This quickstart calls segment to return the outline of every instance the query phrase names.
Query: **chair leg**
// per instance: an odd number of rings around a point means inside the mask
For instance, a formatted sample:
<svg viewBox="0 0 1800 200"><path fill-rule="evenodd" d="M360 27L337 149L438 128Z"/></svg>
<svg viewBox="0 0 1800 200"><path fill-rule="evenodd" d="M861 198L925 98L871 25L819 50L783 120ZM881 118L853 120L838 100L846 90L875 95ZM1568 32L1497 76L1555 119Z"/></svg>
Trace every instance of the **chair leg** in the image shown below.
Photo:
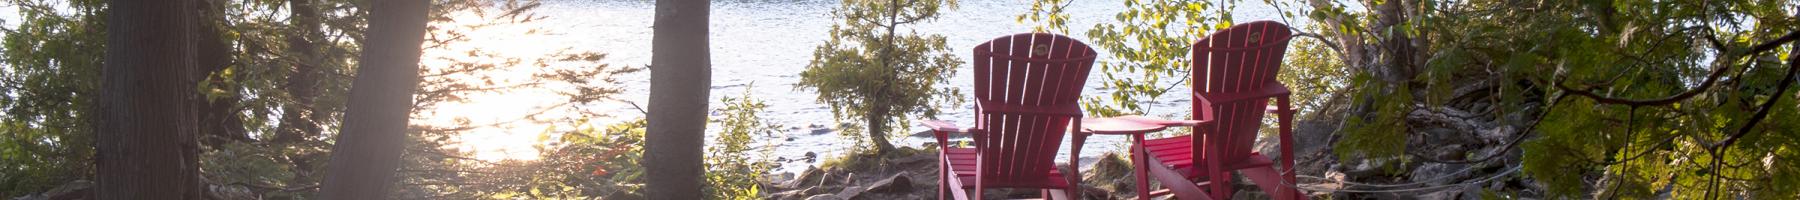
<svg viewBox="0 0 1800 200"><path fill-rule="evenodd" d="M1068 193L1069 198L1075 200L1079 200L1084 199L1084 196L1082 196L1082 190L1084 190L1084 188L1077 186L1076 187L1069 189L1066 190L1067 195Z"/></svg>
<svg viewBox="0 0 1800 200"><path fill-rule="evenodd" d="M938 200L944 200L950 197L950 192L951 192L947 186L948 184L948 179L946 178L950 173L949 169L945 161L940 161L940 170L938 174L939 181L938 184Z"/></svg>
<svg viewBox="0 0 1800 200"><path fill-rule="evenodd" d="M1148 154L1143 143L1142 135L1134 135L1134 145L1130 148L1133 167L1133 172L1135 180L1135 187L1138 199L1145 200L1149 199L1150 187L1147 160Z"/></svg>
<svg viewBox="0 0 1800 200"><path fill-rule="evenodd" d="M1231 195L1231 178L1228 170L1223 170L1222 161L1221 149L1217 148L1205 148L1207 171L1207 178L1210 182L1211 191L1209 191L1213 199L1222 200L1228 200ZM1209 138L1206 142L1209 146L1217 144L1215 138Z"/></svg>
<svg viewBox="0 0 1800 200"><path fill-rule="evenodd" d="M984 193L985 187L981 186L980 184L976 184L976 185L973 192L974 195L969 199L977 200L984 199Z"/></svg>
<svg viewBox="0 0 1800 200"><path fill-rule="evenodd" d="M1077 200L1083 199L1082 192L1084 188L1081 184L1081 172L1078 167L1078 163L1071 163L1070 165L1071 173L1064 176L1068 176L1070 181L1070 188L1066 190L1067 195L1068 193L1069 198ZM1071 156L1074 157L1079 157L1077 156Z"/></svg>
<svg viewBox="0 0 1800 200"><path fill-rule="evenodd" d="M1293 151L1294 143L1292 128L1292 123L1294 112L1290 110L1288 98L1283 97L1278 99L1280 113L1278 113L1279 137L1279 150L1281 154L1280 163L1283 172L1281 177L1284 182L1279 188L1277 194L1271 196L1286 198L1276 198L1279 199L1304 199L1304 195L1298 191L1296 178L1297 168L1296 164L1294 163L1296 159Z"/></svg>

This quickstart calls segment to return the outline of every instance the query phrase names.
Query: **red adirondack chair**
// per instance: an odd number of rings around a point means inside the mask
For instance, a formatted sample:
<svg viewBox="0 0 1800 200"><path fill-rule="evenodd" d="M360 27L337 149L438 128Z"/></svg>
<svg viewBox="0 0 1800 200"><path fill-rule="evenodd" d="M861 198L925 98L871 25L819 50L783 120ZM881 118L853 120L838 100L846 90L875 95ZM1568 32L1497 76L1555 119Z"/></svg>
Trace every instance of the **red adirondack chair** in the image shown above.
<svg viewBox="0 0 1800 200"><path fill-rule="evenodd" d="M1209 188L1210 199L1229 199L1233 191L1229 172L1236 171L1251 179L1253 183L1276 199L1305 199L1304 195L1291 186L1295 181L1293 166L1291 122L1294 111L1289 107L1289 90L1275 79L1292 33L1286 25L1271 21L1258 21L1237 25L1216 32L1196 42L1193 47L1193 120L1174 121L1139 118L1141 122L1193 126L1195 133L1176 137L1147 140L1133 148L1146 148L1153 161L1146 167L1167 168L1180 174L1189 180L1201 180L1196 186ZM1278 172L1273 168L1274 161L1253 149L1265 112L1278 114L1280 163L1286 172ZM1160 196L1159 192L1146 191L1141 186L1139 191ZM1268 105L1270 97L1277 100L1275 105ZM1183 184L1167 187L1188 187Z"/></svg>
<svg viewBox="0 0 1800 200"><path fill-rule="evenodd" d="M1079 133L1079 122L1083 115L1077 102L1096 55L1088 45L1065 36L1045 33L1028 33L1001 37L974 47L974 90L977 122L973 128L961 128L947 121L922 121L923 125L932 128L940 149L940 198L970 199L967 193L972 190L976 199L980 199L983 190L991 188L1041 188L1045 198L1080 198L1079 176L1066 176L1055 167L1054 158L1065 133L1072 136L1071 155L1078 155L1086 135ZM972 147L954 147L949 145L948 133L969 133L973 140ZM1078 156L1071 156L1070 163L1078 163Z"/></svg>

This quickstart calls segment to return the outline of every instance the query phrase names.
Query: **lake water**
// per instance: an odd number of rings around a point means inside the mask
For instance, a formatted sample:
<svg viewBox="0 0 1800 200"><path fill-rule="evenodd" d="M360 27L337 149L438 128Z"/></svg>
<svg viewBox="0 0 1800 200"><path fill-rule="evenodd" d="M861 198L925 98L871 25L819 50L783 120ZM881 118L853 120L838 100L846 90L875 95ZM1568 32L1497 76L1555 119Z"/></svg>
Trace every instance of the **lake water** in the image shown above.
<svg viewBox="0 0 1800 200"><path fill-rule="evenodd" d="M829 14L840 2L833 0L785 0L781 1L714 1L711 13L712 98L742 94L748 86L751 95L770 104L763 116L784 127L781 132L757 139L775 147L774 156L789 160L780 171L793 172L818 163L797 159L810 152L818 154L821 158L835 156L851 148L855 143L826 128L835 123L829 107L816 102L816 93L794 89L794 85L811 58L812 50L826 39L829 27L837 21ZM642 66L649 64L654 1L545 1L536 14L549 17L542 21L550 35L521 36L520 41L535 41L542 45L567 46L610 54L605 62L613 65ZM942 34L957 57L966 61L973 46L1000 36L1031 31L1033 26L1014 21L1017 15L1027 12L1031 2L1027 0L964 0L956 9L946 10L940 19L913 26L918 34ZM1112 22L1115 14L1123 9L1122 1L1087 1L1076 1L1069 7L1071 36L1085 39L1084 32L1097 23ZM1128 140L1121 136L1094 136L1088 140L1081 155L1086 163L1104 152L1123 150ZM1233 11L1237 21L1280 20L1273 8L1260 3L1246 2ZM648 94L648 72L624 76L627 91L622 100L643 104ZM1152 103L1151 114L1185 116L1187 92L1179 90L1165 101ZM958 107L946 108L938 118L972 126L972 105L965 104ZM643 116L627 103L613 103L606 105L591 105L616 112L613 120L635 118ZM969 65L965 64L950 81L951 86L972 92ZM1101 75L1094 75L1084 92L1090 96L1106 95L1111 90L1098 87ZM918 146L932 139L928 136L911 136L897 141L895 145ZM924 129L915 125L902 125L912 130L899 135L911 135ZM1067 160L1067 140L1058 160Z"/></svg>
<svg viewBox="0 0 1800 200"><path fill-rule="evenodd" d="M773 147L773 159L786 158L780 171L793 172L853 148L854 142L827 128L835 124L829 107L816 102L816 94L795 89L794 85L811 58L812 50L826 39L829 27L838 21L829 14L840 2L836 0L791 0L753 1L713 1L711 16L712 99L741 95L748 88L751 95L770 105L762 115L783 127L780 133L758 137L759 144ZM581 1L545 0L535 13L547 18L527 26L541 29L551 34L521 34L526 28L489 28L470 34L476 46L492 49L517 49L516 55L529 55L559 48L594 51L609 54L604 62L613 65L642 67L649 63L654 1L585 0ZM963 0L957 8L944 11L939 19L912 26L917 33L944 35L955 56L966 61L973 46L1000 36L1032 31L1032 25L1017 22L1014 17L1028 11L1031 0ZM445 105L424 120L440 122L455 118L466 118L477 124L507 121L518 118L536 106L556 103L554 99L539 98L548 94L501 94L471 97L471 103ZM466 150L478 152L482 158L530 158L538 155L530 145L537 142L545 126L526 123L506 123L498 127L477 129L460 139L467 142ZM1115 14L1123 9L1123 1L1103 0L1076 0L1068 7L1071 36L1086 40L1085 31L1097 23L1113 22ZM643 117L628 101L642 106L648 95L648 72L622 76L626 91L619 102L581 106L606 111L614 115L597 122L608 123ZM1121 136L1091 136L1083 150L1084 163L1105 152L1123 150L1128 140ZM1151 115L1186 116L1187 92L1179 89L1160 102L1149 103ZM1279 20L1274 8L1258 2L1242 2L1233 12L1236 21ZM972 105L966 104L944 109L939 118L968 126L973 124ZM910 130L895 135L913 135L896 141L896 145L917 147L932 139L927 135L914 135L924 129L912 124L900 125ZM969 66L965 63L948 85L972 92ZM1093 75L1085 92L1089 96L1106 96L1110 89L1098 87L1101 75ZM17 21L17 12L0 13L0 20ZM810 151L821 158L811 161L802 159ZM1060 160L1066 160L1068 146L1065 140ZM14 11L15 7L3 6L0 10ZM1103 54L1100 59L1111 59Z"/></svg>

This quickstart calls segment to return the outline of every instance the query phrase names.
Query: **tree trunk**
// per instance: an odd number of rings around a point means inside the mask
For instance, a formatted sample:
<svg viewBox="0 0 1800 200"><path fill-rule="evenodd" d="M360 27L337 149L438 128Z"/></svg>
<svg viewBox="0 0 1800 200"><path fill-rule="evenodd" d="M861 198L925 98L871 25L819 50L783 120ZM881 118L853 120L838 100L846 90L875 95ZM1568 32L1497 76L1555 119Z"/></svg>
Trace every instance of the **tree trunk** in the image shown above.
<svg viewBox="0 0 1800 200"><path fill-rule="evenodd" d="M890 118L889 111L892 107L882 105L873 110L869 114L865 116L865 122L868 127L869 135L876 148L876 155L885 155L893 151L894 147L888 139L889 125L886 121Z"/></svg>
<svg viewBox="0 0 1800 200"><path fill-rule="evenodd" d="M419 80L418 69L427 20L429 0L385 0L373 2L357 75L352 84L342 128L333 147L319 199L386 199L389 186L404 149L409 117L413 104L412 99Z"/></svg>
<svg viewBox="0 0 1800 200"><path fill-rule="evenodd" d="M884 156L894 148L887 136L887 120L892 106L881 102L874 102L877 107L864 116L871 142L876 145L876 155ZM883 38L882 51L880 57L881 69L894 70L893 58L896 44L894 42L897 27L900 23L897 18L902 7L899 0L889 0L887 13L886 34ZM894 90L895 86L888 84L875 85L876 93L864 98L890 98L887 91ZM879 72L885 75L877 77L893 77L892 73L886 72Z"/></svg>
<svg viewBox="0 0 1800 200"><path fill-rule="evenodd" d="M643 163L646 170L647 196L654 200L682 200L702 198L703 150L710 84L710 58L708 48L708 17L710 2L703 0L657 0L655 13L651 75L651 90L647 120L646 149Z"/></svg>
<svg viewBox="0 0 1800 200"><path fill-rule="evenodd" d="M1367 65L1367 57L1366 49L1359 35L1347 32L1349 30L1341 30L1345 23L1353 23L1355 22L1340 16L1328 16L1326 19L1318 20L1324 27L1321 33L1322 37L1328 37L1335 41L1342 49L1341 59L1345 62L1346 68L1359 71L1364 70L1364 66ZM1309 0L1309 4L1316 9L1331 7L1335 3L1329 0Z"/></svg>
<svg viewBox="0 0 1800 200"><path fill-rule="evenodd" d="M117 0L109 3L108 39L100 91L97 136L97 194L99 199L198 199L202 198L197 156L198 152L196 102L196 25L197 16L195 0L145 1Z"/></svg>

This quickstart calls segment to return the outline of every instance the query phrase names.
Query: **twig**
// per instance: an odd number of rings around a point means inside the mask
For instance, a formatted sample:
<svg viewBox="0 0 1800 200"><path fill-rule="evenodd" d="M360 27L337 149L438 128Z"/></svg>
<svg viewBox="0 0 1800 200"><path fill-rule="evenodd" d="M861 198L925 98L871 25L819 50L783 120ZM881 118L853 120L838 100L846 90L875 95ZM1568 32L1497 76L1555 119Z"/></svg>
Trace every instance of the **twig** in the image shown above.
<svg viewBox="0 0 1800 200"><path fill-rule="evenodd" d="M621 101L626 103L630 105L635 109L639 111L643 114L647 116L648 115L648 111L634 102L629 101L625 101L621 100Z"/></svg>
<svg viewBox="0 0 1800 200"><path fill-rule="evenodd" d="M1776 91L1767 101L1762 104L1758 110L1746 124L1740 128L1738 132L1710 147L1715 149L1732 145L1743 136L1748 134L1755 126L1767 116L1769 112L1776 103L1781 100L1789 86L1793 85L1797 72L1800 72L1800 56L1791 56L1789 62L1787 73L1777 87ZM1797 43L1789 55L1800 55L1800 43Z"/></svg>
<svg viewBox="0 0 1800 200"><path fill-rule="evenodd" d="M1688 99L1709 90L1725 72L1732 68L1730 65L1716 67L1700 85L1687 91L1671 96L1653 99L1634 99L1618 98L1603 96L1592 92L1591 88L1579 90L1570 87L1566 84L1555 84L1556 87L1575 95L1587 97L1603 104L1613 104L1641 106L1666 105ZM1763 52L1800 37L1800 29L1789 33L1779 38L1755 46L1747 53L1754 54ZM1712 41L1717 48L1723 48L1711 34L1706 34L1707 38Z"/></svg>

